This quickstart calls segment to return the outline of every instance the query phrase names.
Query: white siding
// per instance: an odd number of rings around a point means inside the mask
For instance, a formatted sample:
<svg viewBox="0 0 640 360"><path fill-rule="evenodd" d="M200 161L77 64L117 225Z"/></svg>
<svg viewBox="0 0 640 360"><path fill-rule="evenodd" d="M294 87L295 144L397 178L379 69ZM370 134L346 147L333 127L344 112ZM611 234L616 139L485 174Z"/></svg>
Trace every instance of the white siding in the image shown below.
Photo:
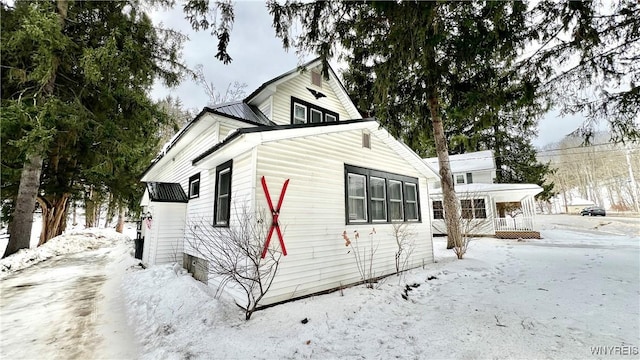
<svg viewBox="0 0 640 360"><path fill-rule="evenodd" d="M409 266L415 267L433 261L427 186L426 180L416 170L372 135L372 149L361 148L361 130L347 132L313 136L261 145L258 150L256 181L262 176L266 177L273 202L277 202L284 180L290 179L280 217L284 232L284 240L289 256L283 257L278 275L264 303L280 301L356 282L361 280L353 255L346 246L341 234L346 230L353 242L353 233L355 229L361 234L360 243L369 242L368 234L374 226L377 232L374 240L380 244L374 259L376 277L395 272L394 254L397 250L396 242L392 236L392 224L380 224L345 225L345 204L344 163L352 165L419 178L422 222L410 225L415 235L416 246ZM260 187L256 193L257 208L267 209L267 203ZM280 246L275 236L271 242L271 246Z"/></svg>
<svg viewBox="0 0 640 360"><path fill-rule="evenodd" d="M151 228L145 234L143 254L143 262L149 264L159 264L175 262L181 262L182 258L186 203L174 203L152 202L148 209L153 216Z"/></svg>
<svg viewBox="0 0 640 360"><path fill-rule="evenodd" d="M352 118L342 104L327 81L334 81L322 79L323 83L322 88L316 86L311 84L311 71L308 70L301 73L297 76L277 86L277 91L273 96L273 100L271 109L272 113L272 121L279 125L290 124L291 122L290 114L291 110L291 96L293 96L328 110L338 113L341 121ZM321 92L327 96L317 99L306 89L310 88Z"/></svg>
<svg viewBox="0 0 640 360"><path fill-rule="evenodd" d="M464 195L458 194L459 200L465 199L480 198L486 199L485 200L486 219L461 219L461 229L463 233L467 232L472 235L493 236L495 235L495 231L493 223L494 216L496 218L495 209L495 201L491 196L487 195L472 197L465 197ZM430 205L430 216L432 220L432 230L434 234L446 234L447 230L445 220L441 219L433 219L433 207ZM442 201L442 196L431 197L430 201Z"/></svg>
<svg viewBox="0 0 640 360"><path fill-rule="evenodd" d="M271 120L272 118L272 101L273 97L269 96L266 101L265 101L261 104L258 106L259 110L269 119Z"/></svg>

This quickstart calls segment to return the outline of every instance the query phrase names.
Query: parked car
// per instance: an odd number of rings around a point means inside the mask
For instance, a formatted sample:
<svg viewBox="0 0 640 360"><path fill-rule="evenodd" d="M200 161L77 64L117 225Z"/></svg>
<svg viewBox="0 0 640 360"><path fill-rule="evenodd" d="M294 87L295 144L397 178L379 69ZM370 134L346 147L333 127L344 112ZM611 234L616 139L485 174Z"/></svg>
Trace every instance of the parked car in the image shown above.
<svg viewBox="0 0 640 360"><path fill-rule="evenodd" d="M589 215L590 216L606 216L606 210L600 207L587 207L583 209L582 209L580 213L581 216Z"/></svg>

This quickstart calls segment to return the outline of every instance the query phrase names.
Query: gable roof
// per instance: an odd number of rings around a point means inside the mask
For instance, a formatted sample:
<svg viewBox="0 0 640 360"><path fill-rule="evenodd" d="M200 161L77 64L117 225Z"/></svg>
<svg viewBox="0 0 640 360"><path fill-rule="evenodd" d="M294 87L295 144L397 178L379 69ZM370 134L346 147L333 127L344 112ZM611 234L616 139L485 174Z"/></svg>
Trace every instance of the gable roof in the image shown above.
<svg viewBox="0 0 640 360"><path fill-rule="evenodd" d="M296 68L282 74L264 83L257 89L247 96L243 101L250 104L251 103L262 95L269 94L274 91L275 87L276 86L298 75L303 71L307 69L322 65L322 59L318 57L304 64L300 65ZM327 62L326 66L329 73L330 83L332 89L340 101L351 118L360 118L361 114L350 98L344 86L331 66Z"/></svg>
<svg viewBox="0 0 640 360"><path fill-rule="evenodd" d="M450 165L452 173L460 173L484 170L495 170L495 164L492 150L486 150L484 151L480 151L454 155L449 156ZM439 164L437 156L430 158L425 158L424 161L437 172L439 172Z"/></svg>
<svg viewBox="0 0 640 360"><path fill-rule="evenodd" d="M149 196L150 201L157 202L180 202L185 203L189 201L182 187L179 183L153 182L147 182L146 186Z"/></svg>

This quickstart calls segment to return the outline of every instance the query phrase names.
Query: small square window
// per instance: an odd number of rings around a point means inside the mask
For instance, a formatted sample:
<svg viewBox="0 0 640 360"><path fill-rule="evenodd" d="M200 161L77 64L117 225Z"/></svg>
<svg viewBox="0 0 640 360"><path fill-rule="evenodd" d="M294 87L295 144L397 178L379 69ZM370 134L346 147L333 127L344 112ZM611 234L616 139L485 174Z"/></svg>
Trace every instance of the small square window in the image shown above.
<svg viewBox="0 0 640 360"><path fill-rule="evenodd" d="M326 114L325 117L325 121L328 122L333 122L337 121L336 116L330 114Z"/></svg>
<svg viewBox="0 0 640 360"><path fill-rule="evenodd" d="M200 173L199 173L195 175L194 175L189 178L189 189L188 187L189 195L189 199L197 198L199 197L200 183Z"/></svg>
<svg viewBox="0 0 640 360"><path fill-rule="evenodd" d="M464 175L456 175L456 184L463 184L465 183L465 179Z"/></svg>

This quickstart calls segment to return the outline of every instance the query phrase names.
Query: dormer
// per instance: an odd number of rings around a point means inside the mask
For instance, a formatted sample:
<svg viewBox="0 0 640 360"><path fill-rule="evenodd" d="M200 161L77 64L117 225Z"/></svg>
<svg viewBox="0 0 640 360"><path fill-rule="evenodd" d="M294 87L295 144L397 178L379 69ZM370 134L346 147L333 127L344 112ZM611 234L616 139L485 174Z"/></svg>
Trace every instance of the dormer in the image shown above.
<svg viewBox="0 0 640 360"><path fill-rule="evenodd" d="M257 107L269 120L278 125L333 122L350 119L358 119L362 117L348 95L332 68L328 67L329 77L325 79L322 74L322 64L320 59L316 59L295 69L266 82L244 100L247 104Z"/></svg>

